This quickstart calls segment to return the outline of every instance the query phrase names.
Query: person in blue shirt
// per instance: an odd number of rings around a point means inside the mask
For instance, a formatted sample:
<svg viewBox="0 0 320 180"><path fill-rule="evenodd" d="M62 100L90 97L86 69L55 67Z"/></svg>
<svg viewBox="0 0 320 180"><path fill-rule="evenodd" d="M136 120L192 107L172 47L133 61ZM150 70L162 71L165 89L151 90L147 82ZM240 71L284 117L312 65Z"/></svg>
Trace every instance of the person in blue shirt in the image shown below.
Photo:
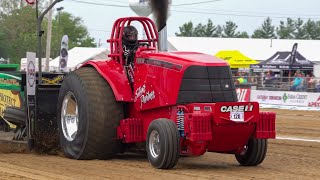
<svg viewBox="0 0 320 180"><path fill-rule="evenodd" d="M290 90L295 91L301 90L303 85L303 80L301 76L302 76L301 74L297 74L297 75L293 81L292 80L292 85L290 89Z"/></svg>

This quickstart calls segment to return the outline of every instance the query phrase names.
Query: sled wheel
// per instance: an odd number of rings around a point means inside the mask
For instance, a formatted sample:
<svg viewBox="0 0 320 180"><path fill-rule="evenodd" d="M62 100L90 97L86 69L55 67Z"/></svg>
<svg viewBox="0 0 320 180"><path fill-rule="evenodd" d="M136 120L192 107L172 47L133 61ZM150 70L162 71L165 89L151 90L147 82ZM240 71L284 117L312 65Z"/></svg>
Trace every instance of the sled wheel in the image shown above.
<svg viewBox="0 0 320 180"><path fill-rule="evenodd" d="M59 93L58 104L58 124L60 141L60 145L65 155L70 158L77 159L103 159L110 158L121 149L121 143L116 139L117 127L121 119L123 119L123 108L122 103L117 102L111 88L107 82L94 68L88 67L83 67L72 72L64 79Z"/></svg>
<svg viewBox="0 0 320 180"><path fill-rule="evenodd" d="M152 121L148 129L147 135L147 139L146 144L147 154L149 161L155 168L162 169L169 169L174 167L177 163L179 158L180 150L180 141L178 131L173 121L166 119L158 119L153 121Z"/></svg>
<svg viewBox="0 0 320 180"><path fill-rule="evenodd" d="M267 139L259 139L251 138L245 147L243 152L240 153L235 155L236 158L239 163L244 166L255 166L261 163L262 163L265 158L267 150Z"/></svg>

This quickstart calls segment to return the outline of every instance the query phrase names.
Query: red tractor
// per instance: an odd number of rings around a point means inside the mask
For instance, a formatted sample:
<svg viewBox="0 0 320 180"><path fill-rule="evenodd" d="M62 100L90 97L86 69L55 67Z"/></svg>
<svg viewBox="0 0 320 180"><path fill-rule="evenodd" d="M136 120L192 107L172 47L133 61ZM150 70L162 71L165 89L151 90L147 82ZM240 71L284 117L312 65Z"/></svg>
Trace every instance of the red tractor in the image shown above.
<svg viewBox="0 0 320 180"><path fill-rule="evenodd" d="M199 156L206 152L233 153L240 165L253 166L260 164L266 156L268 138L275 138L275 113L259 112L259 104L255 102L237 102L236 92L229 65L224 61L212 56L194 52L164 52L158 50L158 33L154 24L150 19L143 17L119 18L114 24L111 37L108 41L110 45L109 60L89 61L76 70L66 76L61 87L58 100L58 125L61 147L66 156L75 159L103 159L110 158L117 153L125 151L126 147L132 147L136 144L145 144L147 155L150 162L154 167L162 169L170 169L176 165L180 155ZM134 55L133 75L129 75L123 58L122 39L124 27L133 23L140 23L144 30L146 38L139 40L139 44ZM129 78L133 77L133 82Z"/></svg>

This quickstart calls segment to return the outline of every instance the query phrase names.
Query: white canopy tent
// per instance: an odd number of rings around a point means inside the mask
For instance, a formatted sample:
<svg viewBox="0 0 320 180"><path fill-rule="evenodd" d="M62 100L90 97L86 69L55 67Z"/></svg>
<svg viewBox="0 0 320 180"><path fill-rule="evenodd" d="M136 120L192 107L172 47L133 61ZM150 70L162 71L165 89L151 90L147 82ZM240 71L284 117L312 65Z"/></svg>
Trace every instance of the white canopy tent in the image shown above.
<svg viewBox="0 0 320 180"><path fill-rule="evenodd" d="M245 54L249 57L255 59L259 61L265 60L278 51L291 51L292 47L294 43L298 43L298 51L302 53L306 58L311 60L314 62L320 62L320 40L295 40L273 39L261 39L239 38L219 38L197 37L169 37L168 40L170 45L169 48L170 51L193 51L213 55L220 51L225 50L238 50Z"/></svg>
<svg viewBox="0 0 320 180"><path fill-rule="evenodd" d="M109 50L108 50L105 48L98 48L80 47L76 47L68 51L68 62L67 66L69 70L73 70L85 62L89 60L106 59L108 58ZM60 57L58 56L50 62L50 71L58 71L59 65L59 59Z"/></svg>

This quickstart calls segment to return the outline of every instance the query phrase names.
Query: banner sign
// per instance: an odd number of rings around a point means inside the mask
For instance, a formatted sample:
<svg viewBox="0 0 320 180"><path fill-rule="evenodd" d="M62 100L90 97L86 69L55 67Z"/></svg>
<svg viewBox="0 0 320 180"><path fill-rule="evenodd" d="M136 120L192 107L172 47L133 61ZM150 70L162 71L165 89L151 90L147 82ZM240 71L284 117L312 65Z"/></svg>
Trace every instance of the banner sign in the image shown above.
<svg viewBox="0 0 320 180"><path fill-rule="evenodd" d="M27 52L27 70L26 74L27 86L27 95L35 95L36 79L36 69L35 64L36 54L32 52Z"/></svg>
<svg viewBox="0 0 320 180"><path fill-rule="evenodd" d="M238 102L250 102L250 95L251 89L247 88L237 88L236 91L238 99Z"/></svg>
<svg viewBox="0 0 320 180"><path fill-rule="evenodd" d="M18 107L16 108L21 108L21 101L20 92L18 91L2 89L0 89L0 116L3 117L3 111L5 110L7 106Z"/></svg>
<svg viewBox="0 0 320 180"><path fill-rule="evenodd" d="M310 93L310 95L308 97L308 106L311 107L320 107L320 93Z"/></svg>
<svg viewBox="0 0 320 180"><path fill-rule="evenodd" d="M64 35L61 42L60 58L59 61L59 70L65 72L69 71L68 70L67 66L68 60L68 36L66 35Z"/></svg>
<svg viewBox="0 0 320 180"><path fill-rule="evenodd" d="M320 107L320 93L297 92L279 91L269 91L251 90L251 95L250 97L251 101L255 101L260 103L261 104L280 105L287 106L285 105L291 106L316 107Z"/></svg>
<svg viewBox="0 0 320 180"><path fill-rule="evenodd" d="M28 128L28 135L29 139L32 139L34 128L34 123L36 118L35 105L36 82L36 69L35 65L36 53L32 52L27 52L27 70L26 74L27 88L27 102L28 118L26 123Z"/></svg>

